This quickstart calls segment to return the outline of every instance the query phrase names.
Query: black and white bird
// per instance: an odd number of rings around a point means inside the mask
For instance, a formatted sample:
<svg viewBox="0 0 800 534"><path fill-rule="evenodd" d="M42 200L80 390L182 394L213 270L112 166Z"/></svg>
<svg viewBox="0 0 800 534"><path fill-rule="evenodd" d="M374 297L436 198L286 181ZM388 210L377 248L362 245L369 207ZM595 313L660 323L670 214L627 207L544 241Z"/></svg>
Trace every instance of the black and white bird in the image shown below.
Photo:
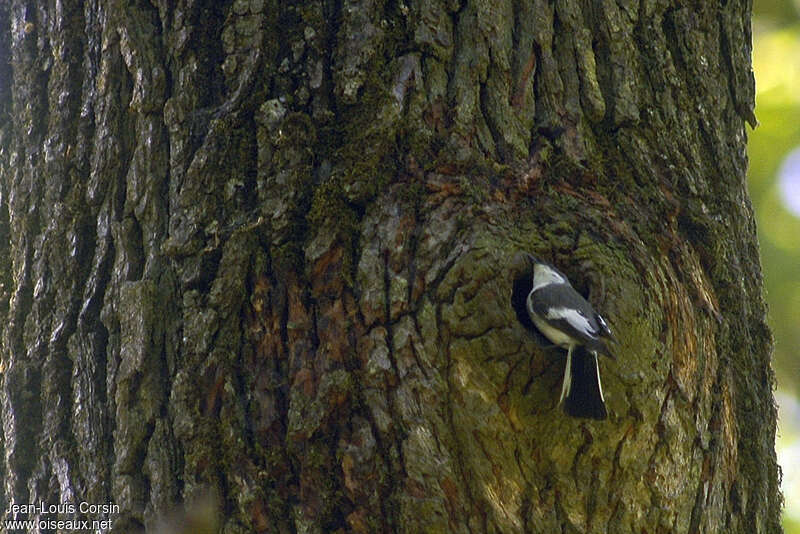
<svg viewBox="0 0 800 534"><path fill-rule="evenodd" d="M606 344L606 339L615 340L606 322L593 308L590 303L575 290L565 275L553 266L527 253L527 258L532 271L526 283L523 278L516 280L512 301L520 321L530 329L534 328L552 343L567 350L566 362L559 404L563 402L566 413L572 416L599 419L606 419L607 415L599 372L598 354L603 354L615 359ZM523 305L522 296L526 290L527 294Z"/></svg>

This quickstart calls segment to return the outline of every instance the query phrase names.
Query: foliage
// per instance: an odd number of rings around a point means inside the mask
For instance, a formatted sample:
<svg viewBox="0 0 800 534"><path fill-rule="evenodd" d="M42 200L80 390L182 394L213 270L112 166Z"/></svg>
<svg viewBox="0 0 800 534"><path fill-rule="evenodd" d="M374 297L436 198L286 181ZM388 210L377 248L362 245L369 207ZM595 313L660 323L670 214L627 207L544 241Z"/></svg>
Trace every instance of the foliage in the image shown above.
<svg viewBox="0 0 800 534"><path fill-rule="evenodd" d="M800 262L800 217L788 210L781 195L779 184L781 169L788 154L800 147L800 103L800 29L797 12L791 1L772 1L758 5L754 27L754 66L757 82L757 101L756 112L760 125L751 133L749 147L750 167L749 184L757 217L767 297L770 309L770 323L776 339L774 363L780 388L787 392L792 391L796 394L800 386L800 378L796 371L796 355L800 349L800 330L797 325L800 314L800 280L797 276L797 266ZM787 534L800 534L800 505L797 501L797 491L789 487L792 470L798 470L797 466L783 464L786 505L784 527ZM797 418L795 413L793 430L791 412L782 405L778 444L779 454L787 462L789 457L780 453L797 444Z"/></svg>

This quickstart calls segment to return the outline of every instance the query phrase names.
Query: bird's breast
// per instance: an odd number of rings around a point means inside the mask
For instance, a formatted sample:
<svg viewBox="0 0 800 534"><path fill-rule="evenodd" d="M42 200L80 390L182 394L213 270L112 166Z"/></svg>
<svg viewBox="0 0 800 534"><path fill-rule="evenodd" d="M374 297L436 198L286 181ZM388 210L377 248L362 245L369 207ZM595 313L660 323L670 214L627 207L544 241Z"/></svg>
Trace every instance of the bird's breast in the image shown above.
<svg viewBox="0 0 800 534"><path fill-rule="evenodd" d="M543 319L531 313L534 324L540 332L552 342L557 345L563 348L568 348L572 345L576 344L575 340L563 332L551 326Z"/></svg>

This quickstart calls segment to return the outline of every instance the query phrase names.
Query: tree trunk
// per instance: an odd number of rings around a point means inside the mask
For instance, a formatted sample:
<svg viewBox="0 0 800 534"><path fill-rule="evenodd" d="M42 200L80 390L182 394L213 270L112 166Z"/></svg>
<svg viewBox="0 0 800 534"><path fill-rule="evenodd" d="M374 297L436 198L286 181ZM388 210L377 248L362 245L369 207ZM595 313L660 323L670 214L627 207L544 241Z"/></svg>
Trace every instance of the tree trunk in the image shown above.
<svg viewBox="0 0 800 534"><path fill-rule="evenodd" d="M11 1L0 4L0 266L2 325L3 498L6 504L113 503L119 510L54 514L34 508L15 515L32 519L111 519L116 533L149 527L179 504L208 499L223 532L581 532L780 533L771 352L753 216L746 190L745 120L754 124L749 2L473 1L118 1ZM610 419L599 422L568 418L557 406L564 351L540 349L516 318L509 299L514 278L526 275L512 259L519 251L533 252L560 267L608 320L618 339L616 361L600 360Z"/></svg>

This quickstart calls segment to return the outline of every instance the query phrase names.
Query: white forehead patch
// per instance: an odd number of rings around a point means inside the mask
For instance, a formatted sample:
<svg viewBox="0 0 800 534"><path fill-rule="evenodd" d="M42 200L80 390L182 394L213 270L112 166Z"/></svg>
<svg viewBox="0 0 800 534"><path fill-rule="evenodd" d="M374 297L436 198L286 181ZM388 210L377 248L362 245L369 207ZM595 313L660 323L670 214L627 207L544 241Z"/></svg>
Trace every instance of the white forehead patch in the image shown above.
<svg viewBox="0 0 800 534"><path fill-rule="evenodd" d="M533 286L532 291L548 285L555 284L567 284L569 283L567 279L555 270L544 264L538 264L534 266L533 275Z"/></svg>

